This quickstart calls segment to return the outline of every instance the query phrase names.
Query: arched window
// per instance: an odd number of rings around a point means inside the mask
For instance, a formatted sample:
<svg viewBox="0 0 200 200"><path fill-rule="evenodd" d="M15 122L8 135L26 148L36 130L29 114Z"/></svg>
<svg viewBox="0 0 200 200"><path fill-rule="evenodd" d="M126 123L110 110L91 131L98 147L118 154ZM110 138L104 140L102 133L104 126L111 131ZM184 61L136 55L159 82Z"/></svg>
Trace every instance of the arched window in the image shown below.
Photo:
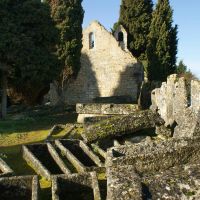
<svg viewBox="0 0 200 200"><path fill-rule="evenodd" d="M90 49L94 48L95 41L94 40L94 33L92 31L89 35L89 47Z"/></svg>
<svg viewBox="0 0 200 200"><path fill-rule="evenodd" d="M124 40L124 36L122 32L119 32L118 35L118 40L119 42L123 42Z"/></svg>

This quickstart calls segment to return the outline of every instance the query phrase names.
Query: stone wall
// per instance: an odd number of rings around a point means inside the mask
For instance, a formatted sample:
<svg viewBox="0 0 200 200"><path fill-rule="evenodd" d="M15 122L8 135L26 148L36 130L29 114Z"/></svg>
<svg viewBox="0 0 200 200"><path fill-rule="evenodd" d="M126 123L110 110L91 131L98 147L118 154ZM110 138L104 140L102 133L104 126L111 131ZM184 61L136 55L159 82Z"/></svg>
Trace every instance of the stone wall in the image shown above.
<svg viewBox="0 0 200 200"><path fill-rule="evenodd" d="M152 91L152 104L151 108L157 111L164 120L165 122L165 126L171 126L171 127L175 126L174 137L183 137L200 136L200 109L199 111L200 105L200 82L196 80L192 80L191 83L186 83L185 78L177 78L177 75L174 74L168 77L167 82L163 82L161 87L156 89Z"/></svg>
<svg viewBox="0 0 200 200"><path fill-rule="evenodd" d="M83 46L81 60L81 68L79 73L77 79L68 84L67 85L64 91L64 101L69 104L84 103L92 102L94 98L99 97L122 96L130 96L133 102L137 100L139 86L140 86L143 79L143 68L131 54L130 52L122 50L118 42L113 35L109 32L98 22L94 21L84 30L83 35ZM89 48L89 36L90 32L94 34L94 48Z"/></svg>

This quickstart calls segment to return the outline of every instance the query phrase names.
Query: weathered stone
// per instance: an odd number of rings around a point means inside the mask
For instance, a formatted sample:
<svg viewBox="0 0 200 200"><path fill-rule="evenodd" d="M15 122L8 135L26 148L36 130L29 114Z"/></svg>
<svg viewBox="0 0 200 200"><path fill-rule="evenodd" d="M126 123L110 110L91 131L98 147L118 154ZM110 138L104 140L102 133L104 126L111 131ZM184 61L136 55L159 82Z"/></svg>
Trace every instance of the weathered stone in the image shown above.
<svg viewBox="0 0 200 200"><path fill-rule="evenodd" d="M136 104L95 104L92 103L88 104L76 104L76 112L80 114L89 114L106 115L116 115L114 114L121 115L126 115L134 113L137 111L138 111L138 105Z"/></svg>
<svg viewBox="0 0 200 200"><path fill-rule="evenodd" d="M104 165L100 160L83 141L77 140L56 140L55 143L62 153L62 154L66 156L68 160L69 160L79 173L82 173L88 171L92 171L99 167L103 167Z"/></svg>
<svg viewBox="0 0 200 200"><path fill-rule="evenodd" d="M163 125L159 126L156 126L156 134L159 135L163 136L169 138L167 137L172 137L172 130L171 129L166 127Z"/></svg>
<svg viewBox="0 0 200 200"><path fill-rule="evenodd" d="M144 176L142 181L145 189L142 191L146 191L147 192L143 194L145 200L146 199L150 199L155 200L159 199L166 200L170 199L171 200L194 200L200 199L200 167L199 163L194 165L186 165L182 166L174 167L168 170L159 172L160 173L152 173Z"/></svg>
<svg viewBox="0 0 200 200"><path fill-rule="evenodd" d="M111 104L132 104L133 102L133 100L131 96L129 95L123 96L119 95L121 96L116 96L102 97L98 97L94 98L92 102L95 103L109 104L113 103Z"/></svg>
<svg viewBox="0 0 200 200"><path fill-rule="evenodd" d="M68 174L72 173L70 171L63 161L59 156L57 152L54 148L50 143L45 144L40 143L40 144L25 145L22 147L23 153L23 157L33 168L37 173L38 174L44 177L48 180L51 180L53 174L61 174L66 173L64 174Z"/></svg>
<svg viewBox="0 0 200 200"><path fill-rule="evenodd" d="M27 199L34 200L38 200L39 198L39 184L38 177L36 176L15 176L7 178L9 177L0 178L0 199L3 200L29 200Z"/></svg>
<svg viewBox="0 0 200 200"><path fill-rule="evenodd" d="M144 142L151 141L151 137L149 136L136 136L134 137L133 135L133 137L126 139L125 140L125 144L130 145L136 143Z"/></svg>
<svg viewBox="0 0 200 200"><path fill-rule="evenodd" d="M174 122L178 123L182 121L182 118L188 105L187 91L184 78L180 78L179 80L175 74L172 75L167 78L167 82L163 82L161 88L156 88L156 89L152 91L152 105L151 107L153 110L157 110L161 117L165 120L165 124L166 126L171 125L171 127L174 123Z"/></svg>
<svg viewBox="0 0 200 200"><path fill-rule="evenodd" d="M6 164L4 160L0 158L0 177L12 175L14 173L12 169Z"/></svg>
<svg viewBox="0 0 200 200"><path fill-rule="evenodd" d="M105 115L89 114L79 114L77 120L77 122L82 124L82 123L87 124L91 124L104 120L109 119L114 116L112 115Z"/></svg>
<svg viewBox="0 0 200 200"><path fill-rule="evenodd" d="M94 200L101 200L100 191L99 189L97 177L95 172L91 172L91 173L78 174L68 175L64 175L54 176L52 182L52 200L62 200L69 199Z"/></svg>
<svg viewBox="0 0 200 200"><path fill-rule="evenodd" d="M187 163L198 162L200 158L200 151L199 147L200 143L200 136L192 139L188 138L180 139L172 139L164 141L152 141L148 143L145 142L127 146L123 146L111 148L107 153L107 157L106 164L107 167L111 166L126 165L133 165L137 172L144 173L155 172L161 170L169 169L171 167L176 166Z"/></svg>
<svg viewBox="0 0 200 200"><path fill-rule="evenodd" d="M156 123L160 124L163 123L158 114L156 114L149 110L144 110L146 111L139 111L134 113L134 114L123 116L117 116L112 118L108 120L103 121L93 125L85 127L85 130L82 136L86 142L90 142L95 141L101 139L114 137L132 133L136 132L140 130L155 127Z"/></svg>
<svg viewBox="0 0 200 200"><path fill-rule="evenodd" d="M139 176L135 173L134 166L128 166L127 165L123 166L109 167L107 170L107 200L142 200L142 191L141 180Z"/></svg>
<svg viewBox="0 0 200 200"><path fill-rule="evenodd" d="M59 83L55 81L54 82L50 84L50 89L48 95L46 95L46 101L45 99L46 103L48 101L47 97L48 99L49 97L50 105L54 106L62 104L63 101L62 98L61 92L59 87Z"/></svg>
<svg viewBox="0 0 200 200"><path fill-rule="evenodd" d="M136 102L138 95L140 86L143 80L143 68L141 64L136 60L129 51L123 50L119 43L113 35L109 32L98 22L94 20L83 32L83 45L81 57L81 67L76 80L72 80L65 85L64 92L64 99L65 103L69 104L84 103L92 103L94 98L100 97L123 96L130 96L132 102ZM89 34L94 33L94 48L90 48Z"/></svg>
<svg viewBox="0 0 200 200"><path fill-rule="evenodd" d="M191 106L194 111L198 111L200 107L200 81L196 80L192 80L191 83Z"/></svg>
<svg viewBox="0 0 200 200"><path fill-rule="evenodd" d="M113 117L115 115L97 115L93 114L95 115L91 114L79 114L77 120L78 123L85 123L83 124L88 125L100 122L100 121L109 119Z"/></svg>
<svg viewBox="0 0 200 200"><path fill-rule="evenodd" d="M193 108L189 107L191 108L187 108L185 113L183 117L182 116L182 120L175 129L173 137L187 137L200 136L200 110L198 110L194 111Z"/></svg>

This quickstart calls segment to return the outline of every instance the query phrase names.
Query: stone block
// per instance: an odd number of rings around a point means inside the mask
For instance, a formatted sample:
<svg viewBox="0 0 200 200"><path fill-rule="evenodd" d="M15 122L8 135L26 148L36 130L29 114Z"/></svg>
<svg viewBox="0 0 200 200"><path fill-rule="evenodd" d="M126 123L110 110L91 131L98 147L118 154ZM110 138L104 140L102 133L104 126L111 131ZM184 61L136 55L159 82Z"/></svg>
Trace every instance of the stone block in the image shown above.
<svg viewBox="0 0 200 200"><path fill-rule="evenodd" d="M91 142L104 139L107 138L111 138L124 135L127 134L132 134L140 130L151 128L155 127L156 124L161 124L164 122L160 118L158 114L156 114L149 110L144 110L146 111L140 111L136 112L133 114L120 116L112 117L112 118L95 124L90 126L85 127L85 131L83 132L82 136L86 142Z"/></svg>
<svg viewBox="0 0 200 200"><path fill-rule="evenodd" d="M184 137L189 137L200 136L200 110L195 110L191 107L187 108L185 113L182 117L182 121L176 126L173 137L179 138Z"/></svg>
<svg viewBox="0 0 200 200"><path fill-rule="evenodd" d="M91 103L89 104L76 104L76 112L80 114L87 114L104 115L126 115L136 113L134 112L138 111L138 105L136 104L95 104Z"/></svg>
<svg viewBox="0 0 200 200"><path fill-rule="evenodd" d="M176 74L175 74L168 76L167 82L163 82L160 88L156 88L156 89L152 91L151 100L152 98L152 104L151 108L154 110L157 110L160 115L165 121L165 125L168 126L168 125L172 126L175 122L177 123L181 122L182 118L184 115L185 111L188 106L188 95L186 86L184 78L182 78L178 79Z"/></svg>

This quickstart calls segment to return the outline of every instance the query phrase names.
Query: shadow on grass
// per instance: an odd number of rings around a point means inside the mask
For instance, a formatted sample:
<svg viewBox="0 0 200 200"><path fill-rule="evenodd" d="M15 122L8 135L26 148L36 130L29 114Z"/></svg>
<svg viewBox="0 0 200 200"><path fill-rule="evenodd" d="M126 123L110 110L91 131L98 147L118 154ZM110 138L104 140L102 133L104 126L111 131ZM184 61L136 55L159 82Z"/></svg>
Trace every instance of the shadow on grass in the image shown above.
<svg viewBox="0 0 200 200"><path fill-rule="evenodd" d="M59 109L55 110L54 108L50 108L46 109L33 109L28 111L17 113L11 113L9 114L7 119L5 120L0 121L0 134L18 133L42 130L46 130L52 128L53 125L57 124L61 124L72 123L76 122L77 117L77 113L70 113L67 111Z"/></svg>

